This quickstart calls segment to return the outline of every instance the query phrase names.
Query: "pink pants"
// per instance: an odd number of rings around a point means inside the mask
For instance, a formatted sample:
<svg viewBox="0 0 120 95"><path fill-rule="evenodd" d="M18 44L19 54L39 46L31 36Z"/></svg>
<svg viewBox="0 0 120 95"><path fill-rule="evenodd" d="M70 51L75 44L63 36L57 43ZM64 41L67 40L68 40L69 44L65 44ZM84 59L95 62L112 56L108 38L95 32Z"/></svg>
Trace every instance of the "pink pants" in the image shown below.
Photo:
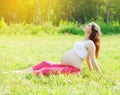
<svg viewBox="0 0 120 95"><path fill-rule="evenodd" d="M45 75L52 74L61 74L59 73L66 74L79 74L80 73L80 69L70 65L65 65L52 62L46 61L42 61L42 62L32 67L34 72L37 76L41 74Z"/></svg>

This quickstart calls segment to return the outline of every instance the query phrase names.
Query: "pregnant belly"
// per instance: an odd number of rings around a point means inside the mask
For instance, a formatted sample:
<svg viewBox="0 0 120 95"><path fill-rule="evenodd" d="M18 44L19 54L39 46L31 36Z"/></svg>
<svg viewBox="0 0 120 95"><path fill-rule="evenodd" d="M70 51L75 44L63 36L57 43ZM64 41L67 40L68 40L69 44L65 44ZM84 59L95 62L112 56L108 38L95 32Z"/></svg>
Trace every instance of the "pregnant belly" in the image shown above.
<svg viewBox="0 0 120 95"><path fill-rule="evenodd" d="M63 64L72 65L76 67L81 69L82 61L83 61L79 56L74 53L75 52L71 50L67 52L62 56L62 62Z"/></svg>

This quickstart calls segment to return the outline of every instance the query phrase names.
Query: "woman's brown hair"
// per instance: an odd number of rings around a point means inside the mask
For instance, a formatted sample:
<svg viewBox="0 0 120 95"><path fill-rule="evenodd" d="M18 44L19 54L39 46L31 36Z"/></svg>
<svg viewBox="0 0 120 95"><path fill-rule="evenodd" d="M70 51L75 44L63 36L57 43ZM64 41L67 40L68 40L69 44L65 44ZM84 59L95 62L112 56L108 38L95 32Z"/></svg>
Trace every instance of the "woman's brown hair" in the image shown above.
<svg viewBox="0 0 120 95"><path fill-rule="evenodd" d="M96 49L95 53L96 57L97 58L99 54L100 46L100 38L101 34L99 26L98 26L94 23L93 22L92 26L91 30L92 28L92 33L90 34L89 39L93 41L95 45Z"/></svg>

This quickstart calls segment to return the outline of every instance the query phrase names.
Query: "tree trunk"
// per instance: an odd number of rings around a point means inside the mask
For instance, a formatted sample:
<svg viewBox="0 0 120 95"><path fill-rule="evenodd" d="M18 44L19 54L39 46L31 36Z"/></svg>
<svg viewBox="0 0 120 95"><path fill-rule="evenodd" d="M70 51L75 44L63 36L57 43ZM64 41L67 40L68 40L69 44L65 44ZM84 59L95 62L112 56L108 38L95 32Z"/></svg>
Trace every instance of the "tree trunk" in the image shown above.
<svg viewBox="0 0 120 95"><path fill-rule="evenodd" d="M107 0L106 4L107 2L106 11L105 22L108 23L109 23L110 18L109 5L110 4L109 0Z"/></svg>
<svg viewBox="0 0 120 95"><path fill-rule="evenodd" d="M50 25L50 17L51 5L51 0L48 0L48 25Z"/></svg>
<svg viewBox="0 0 120 95"><path fill-rule="evenodd" d="M39 0L36 0L37 11L37 15L35 19L35 24L42 24L41 16L40 9L40 4Z"/></svg>
<svg viewBox="0 0 120 95"><path fill-rule="evenodd" d="M96 3L96 18L94 19L98 19L98 0Z"/></svg>

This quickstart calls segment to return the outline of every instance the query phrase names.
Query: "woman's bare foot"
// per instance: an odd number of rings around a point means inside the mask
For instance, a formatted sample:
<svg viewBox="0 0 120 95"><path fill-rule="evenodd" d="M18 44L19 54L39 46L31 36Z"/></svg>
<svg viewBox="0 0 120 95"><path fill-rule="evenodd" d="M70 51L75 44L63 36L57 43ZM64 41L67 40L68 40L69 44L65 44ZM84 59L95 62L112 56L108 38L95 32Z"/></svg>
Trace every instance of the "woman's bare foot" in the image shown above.
<svg viewBox="0 0 120 95"><path fill-rule="evenodd" d="M31 68L29 68L24 70L20 70L10 71L11 74L12 73L21 74L32 73L33 71L33 69ZM8 73L9 73L9 72L5 72Z"/></svg>

